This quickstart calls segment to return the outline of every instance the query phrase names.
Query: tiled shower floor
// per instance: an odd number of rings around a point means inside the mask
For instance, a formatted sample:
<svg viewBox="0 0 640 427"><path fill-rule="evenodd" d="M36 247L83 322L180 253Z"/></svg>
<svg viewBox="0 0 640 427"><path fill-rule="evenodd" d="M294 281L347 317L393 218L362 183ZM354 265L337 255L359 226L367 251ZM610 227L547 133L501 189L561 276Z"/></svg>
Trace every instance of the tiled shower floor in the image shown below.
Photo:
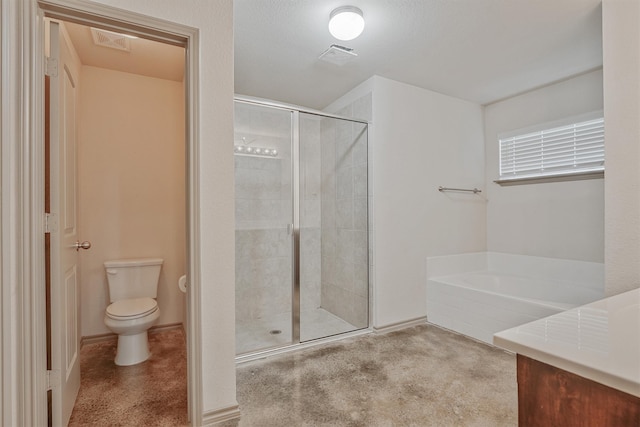
<svg viewBox="0 0 640 427"><path fill-rule="evenodd" d="M269 317L236 323L236 353L240 354L285 345L291 342L291 312ZM301 341L306 341L352 331L358 328L321 308L301 312Z"/></svg>

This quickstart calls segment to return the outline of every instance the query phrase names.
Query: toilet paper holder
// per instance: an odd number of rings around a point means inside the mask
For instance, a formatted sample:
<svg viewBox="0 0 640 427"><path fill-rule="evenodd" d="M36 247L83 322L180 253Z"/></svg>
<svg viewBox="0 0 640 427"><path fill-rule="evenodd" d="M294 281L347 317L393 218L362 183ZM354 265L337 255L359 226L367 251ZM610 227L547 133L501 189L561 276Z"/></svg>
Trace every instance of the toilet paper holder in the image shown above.
<svg viewBox="0 0 640 427"><path fill-rule="evenodd" d="M186 275L184 275L179 278L178 285L179 289L184 293L186 293L187 283L186 279Z"/></svg>

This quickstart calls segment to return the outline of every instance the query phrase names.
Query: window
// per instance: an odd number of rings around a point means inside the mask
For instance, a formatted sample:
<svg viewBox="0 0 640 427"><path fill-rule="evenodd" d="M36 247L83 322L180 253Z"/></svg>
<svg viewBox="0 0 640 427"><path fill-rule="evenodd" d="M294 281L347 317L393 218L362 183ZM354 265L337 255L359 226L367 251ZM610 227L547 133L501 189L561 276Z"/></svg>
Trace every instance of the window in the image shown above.
<svg viewBox="0 0 640 427"><path fill-rule="evenodd" d="M604 120L600 111L594 119L592 113L587 121L583 115L580 121L574 120L569 124L556 125L552 127L548 125L544 128L533 131L519 132L515 135L506 135L499 139L500 159L500 179L496 182L501 183L515 180L560 177L581 174L585 174L604 171Z"/></svg>

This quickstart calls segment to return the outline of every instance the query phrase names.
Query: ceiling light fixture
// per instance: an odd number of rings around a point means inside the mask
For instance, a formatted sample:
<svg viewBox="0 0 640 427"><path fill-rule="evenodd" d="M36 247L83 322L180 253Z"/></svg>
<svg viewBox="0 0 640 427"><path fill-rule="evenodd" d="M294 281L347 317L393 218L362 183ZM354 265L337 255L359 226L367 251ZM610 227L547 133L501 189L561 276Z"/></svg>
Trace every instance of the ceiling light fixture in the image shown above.
<svg viewBox="0 0 640 427"><path fill-rule="evenodd" d="M362 12L359 8L352 6L343 6L333 10L330 15L329 28L329 32L337 39L345 41L354 39L362 33L365 23Z"/></svg>

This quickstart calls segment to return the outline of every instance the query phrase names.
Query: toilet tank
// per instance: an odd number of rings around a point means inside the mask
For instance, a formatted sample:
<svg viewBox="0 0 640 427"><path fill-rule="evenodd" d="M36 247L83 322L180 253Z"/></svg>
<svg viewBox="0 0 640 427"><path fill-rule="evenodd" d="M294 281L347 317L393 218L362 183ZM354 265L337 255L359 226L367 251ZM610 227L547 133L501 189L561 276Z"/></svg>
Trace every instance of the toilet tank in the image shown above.
<svg viewBox="0 0 640 427"><path fill-rule="evenodd" d="M124 299L148 297L153 298L157 298L157 291L159 276L163 260L160 258L145 258L143 259L126 259L105 261L104 265L107 276L110 302L113 302Z"/></svg>

